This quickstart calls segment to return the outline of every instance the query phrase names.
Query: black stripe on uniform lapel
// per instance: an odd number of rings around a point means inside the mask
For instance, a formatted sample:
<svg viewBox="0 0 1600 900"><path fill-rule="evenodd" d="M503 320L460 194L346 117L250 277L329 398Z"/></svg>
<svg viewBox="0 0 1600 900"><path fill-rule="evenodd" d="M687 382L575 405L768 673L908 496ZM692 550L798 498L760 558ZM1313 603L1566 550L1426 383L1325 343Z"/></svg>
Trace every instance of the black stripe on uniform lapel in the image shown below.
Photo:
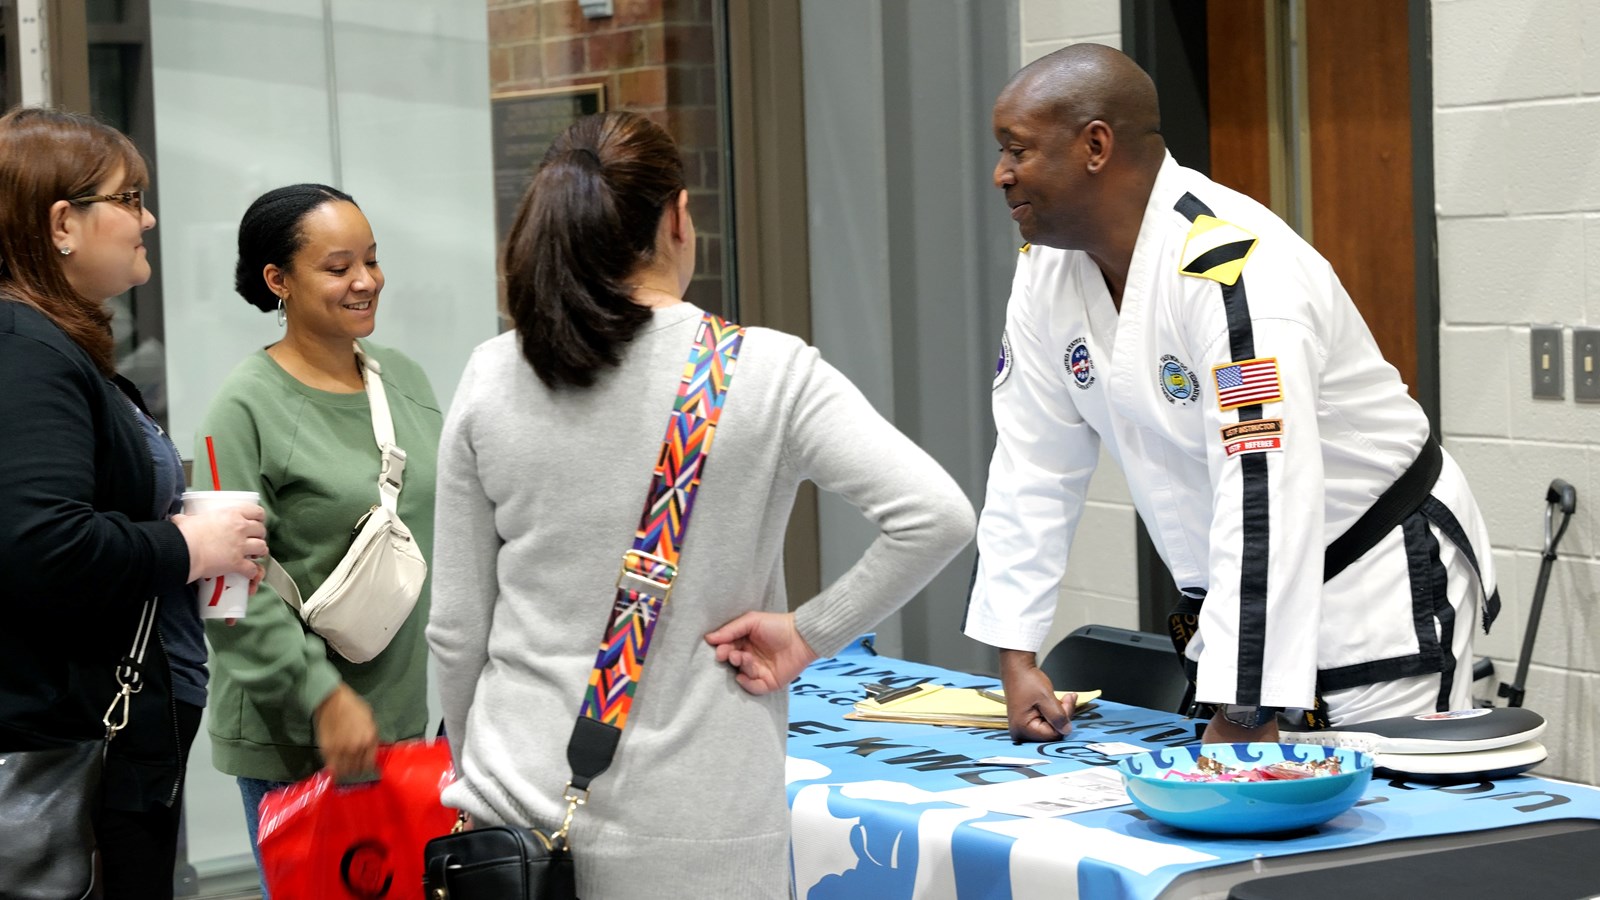
<svg viewBox="0 0 1600 900"><path fill-rule="evenodd" d="M1222 296L1227 322L1231 357L1233 361L1242 361L1256 358L1253 331L1244 279L1242 275L1233 285L1222 285ZM1244 421L1262 418L1263 410L1261 404L1253 404L1239 408L1239 420Z"/></svg>
<svg viewBox="0 0 1600 900"><path fill-rule="evenodd" d="M1186 192L1177 202L1173 208L1192 222L1200 215L1213 215L1210 209L1191 193Z"/></svg>
<svg viewBox="0 0 1600 900"><path fill-rule="evenodd" d="M1242 476L1240 602L1237 665L1236 704L1259 705L1264 664L1270 528L1267 454L1244 454L1240 460ZM1242 275L1233 285L1220 285L1228 326L1231 358L1235 361L1251 360L1256 356L1245 281ZM1209 208L1191 193L1184 193L1174 208L1192 222L1199 215L1213 215ZM1237 409L1239 421L1261 419L1264 411L1259 403Z"/></svg>
<svg viewBox="0 0 1600 900"><path fill-rule="evenodd" d="M1239 592L1239 627L1237 703L1249 705L1259 704L1264 668L1268 579L1270 567L1270 501L1268 459L1266 453L1244 454L1240 460L1242 480L1241 515L1241 562ZM1237 361L1255 358L1256 353L1244 277L1221 288L1227 317L1232 358ZM1239 421L1262 419L1263 411L1261 403L1238 408Z"/></svg>

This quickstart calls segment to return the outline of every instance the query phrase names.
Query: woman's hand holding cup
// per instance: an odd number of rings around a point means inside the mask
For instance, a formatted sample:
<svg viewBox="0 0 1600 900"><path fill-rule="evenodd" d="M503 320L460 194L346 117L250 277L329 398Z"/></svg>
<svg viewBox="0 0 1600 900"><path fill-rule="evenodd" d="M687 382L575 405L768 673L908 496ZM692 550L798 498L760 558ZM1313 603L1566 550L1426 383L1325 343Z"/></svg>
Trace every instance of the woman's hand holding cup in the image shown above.
<svg viewBox="0 0 1600 900"><path fill-rule="evenodd" d="M261 570L254 559L267 556L265 514L259 503L259 494L251 491L190 491L183 494L184 512L173 517L187 544L191 561L190 582L199 581L197 591L202 618L242 618L252 582L259 579Z"/></svg>

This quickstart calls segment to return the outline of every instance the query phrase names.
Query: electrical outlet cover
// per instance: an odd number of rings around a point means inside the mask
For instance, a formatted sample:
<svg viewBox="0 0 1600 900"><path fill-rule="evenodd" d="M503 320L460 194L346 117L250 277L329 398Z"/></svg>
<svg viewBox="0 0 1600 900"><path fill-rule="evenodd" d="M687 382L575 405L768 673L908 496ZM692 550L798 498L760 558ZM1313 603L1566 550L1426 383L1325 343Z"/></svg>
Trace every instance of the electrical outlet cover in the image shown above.
<svg viewBox="0 0 1600 900"><path fill-rule="evenodd" d="M1562 328L1558 325L1535 325L1530 327L1530 358L1532 377L1532 398L1564 399L1563 370L1563 351Z"/></svg>
<svg viewBox="0 0 1600 900"><path fill-rule="evenodd" d="M1600 402L1600 328L1588 327L1574 327L1573 332L1573 342L1572 363L1575 401Z"/></svg>

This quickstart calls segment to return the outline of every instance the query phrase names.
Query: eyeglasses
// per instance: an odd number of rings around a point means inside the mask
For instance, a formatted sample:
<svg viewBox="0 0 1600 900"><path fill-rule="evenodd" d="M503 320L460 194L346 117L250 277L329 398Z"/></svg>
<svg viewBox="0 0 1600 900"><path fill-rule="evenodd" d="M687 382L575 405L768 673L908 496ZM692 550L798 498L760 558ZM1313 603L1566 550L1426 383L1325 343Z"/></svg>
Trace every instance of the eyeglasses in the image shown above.
<svg viewBox="0 0 1600 900"><path fill-rule="evenodd" d="M76 198L69 201L74 204L85 204L104 201L115 202L129 209L137 214L142 214L142 190L137 189L117 193L85 196Z"/></svg>

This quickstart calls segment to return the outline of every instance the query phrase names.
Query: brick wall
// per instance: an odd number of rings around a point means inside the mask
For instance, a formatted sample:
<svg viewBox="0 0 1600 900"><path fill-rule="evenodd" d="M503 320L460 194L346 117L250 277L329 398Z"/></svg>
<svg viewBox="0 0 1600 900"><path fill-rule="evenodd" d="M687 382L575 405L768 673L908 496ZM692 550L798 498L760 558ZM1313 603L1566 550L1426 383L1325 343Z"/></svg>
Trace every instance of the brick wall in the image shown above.
<svg viewBox="0 0 1600 900"><path fill-rule="evenodd" d="M1600 782L1595 740L1600 718L1600 580L1595 510L1600 498L1600 406L1573 402L1571 326L1600 325L1600 123L1600 8L1583 0L1433 0L1435 174L1441 295L1441 419L1448 448L1466 472L1489 524L1505 610L1491 637L1479 639L1479 650L1495 658L1500 679L1511 679L1540 565L1544 491L1553 477L1565 478L1579 491L1578 512L1558 549L1528 681L1527 705L1551 721L1544 740L1552 755L1540 772L1592 783ZM1532 400L1528 324L1551 323L1565 326L1565 399Z"/></svg>
<svg viewBox="0 0 1600 900"><path fill-rule="evenodd" d="M718 47L712 0L615 0L613 17L586 20L576 0L488 0L491 92L514 91L592 83L605 83L607 108L641 112L666 127L678 143L684 163L698 237L698 269L686 298L706 309L724 311L724 161L719 102Z"/></svg>

